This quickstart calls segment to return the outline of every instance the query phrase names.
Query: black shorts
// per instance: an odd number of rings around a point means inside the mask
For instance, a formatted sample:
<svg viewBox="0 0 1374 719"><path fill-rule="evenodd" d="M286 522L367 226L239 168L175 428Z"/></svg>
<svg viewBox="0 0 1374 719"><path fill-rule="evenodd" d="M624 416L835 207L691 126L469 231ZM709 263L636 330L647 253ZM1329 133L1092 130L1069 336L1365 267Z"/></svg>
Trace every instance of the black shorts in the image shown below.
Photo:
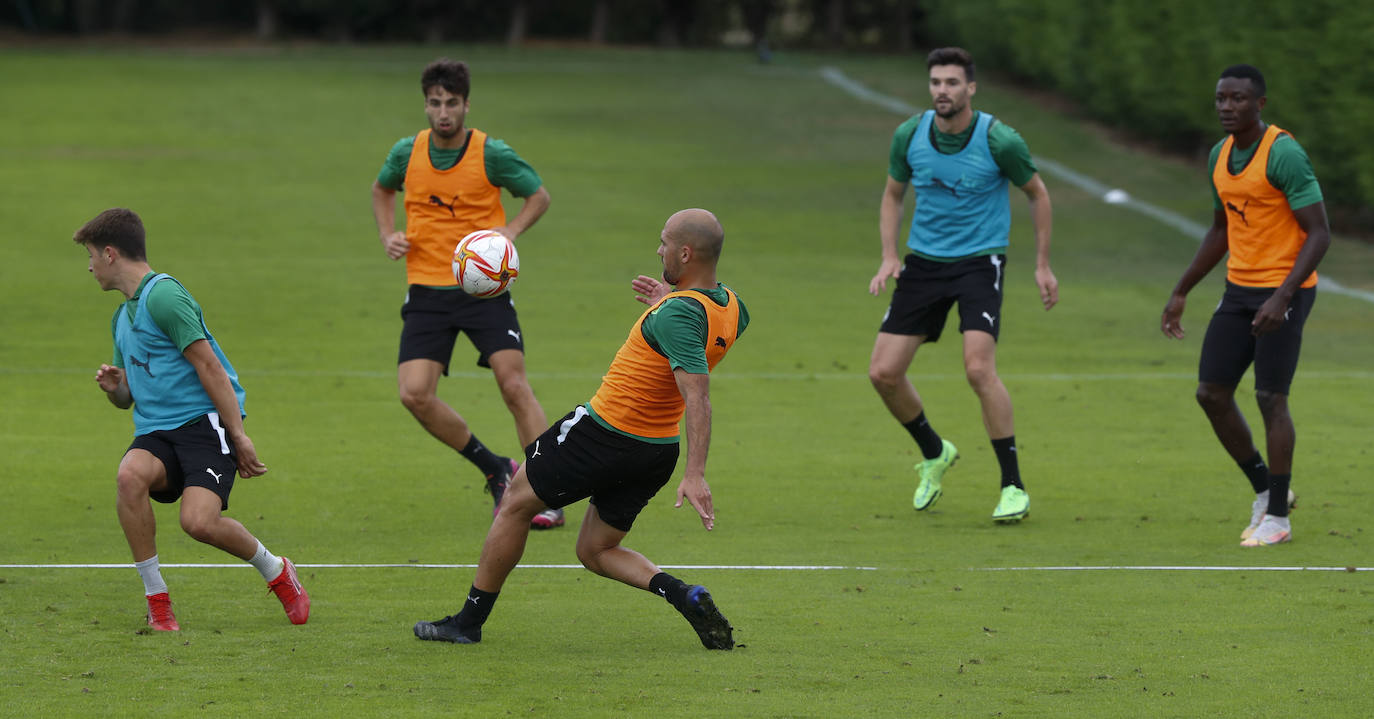
<svg viewBox="0 0 1374 719"><path fill-rule="evenodd" d="M430 359L443 364L443 374L447 375L457 335L463 331L479 353L477 366L488 367L491 354L503 349L517 349L523 353L523 339L511 296L508 292L489 299L475 298L458 289L437 289L411 284L400 312L403 322L398 364L412 359Z"/></svg>
<svg viewBox="0 0 1374 719"><path fill-rule="evenodd" d="M220 423L218 413L210 413L173 430L159 430L135 437L128 450L141 449L150 452L162 462L166 472L168 488L150 492L150 497L161 503L173 503L179 499L187 486L203 487L212 491L221 498L221 511L228 509L228 499L237 474L236 452Z"/></svg>
<svg viewBox="0 0 1374 719"><path fill-rule="evenodd" d="M950 309L957 301L960 317L959 331L978 330L989 332L996 340L1000 329L1000 311L1003 294L1003 272L1006 262L1005 255L979 256L951 262L937 262L909 254L898 278L891 302L880 328L883 333L924 336L926 343L938 342Z"/></svg>
<svg viewBox="0 0 1374 719"><path fill-rule="evenodd" d="M1293 296L1284 322L1273 332L1257 337L1252 334L1252 322L1257 311L1274 292L1274 288L1244 287L1229 282L1209 324L1203 342L1199 365L1199 382L1235 388L1252 362L1255 370L1255 390L1287 395L1298 364L1304 324L1315 300L1316 287L1300 288Z"/></svg>
<svg viewBox="0 0 1374 719"><path fill-rule="evenodd" d="M526 474L533 490L543 503L552 508L560 508L589 496L601 519L614 528L628 532L637 516L653 497L672 477L679 453L679 444L675 442L661 444L642 441L604 428L588 414L586 407L578 406L526 448Z"/></svg>

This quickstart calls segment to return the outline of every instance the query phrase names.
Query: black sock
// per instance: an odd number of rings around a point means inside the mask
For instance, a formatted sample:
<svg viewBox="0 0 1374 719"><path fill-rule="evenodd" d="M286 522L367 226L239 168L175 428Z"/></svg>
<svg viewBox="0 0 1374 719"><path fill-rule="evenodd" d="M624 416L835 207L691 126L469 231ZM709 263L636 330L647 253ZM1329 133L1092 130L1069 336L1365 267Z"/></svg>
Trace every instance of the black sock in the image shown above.
<svg viewBox="0 0 1374 719"><path fill-rule="evenodd" d="M480 469L487 478L491 478L509 467L503 465L505 459L493 453L473 434L466 446L459 453Z"/></svg>
<svg viewBox="0 0 1374 719"><path fill-rule="evenodd" d="M1289 513L1289 506L1287 497L1291 482L1291 474L1277 474L1272 473L1268 474L1269 482L1269 501L1267 513L1277 517L1287 517Z"/></svg>
<svg viewBox="0 0 1374 719"><path fill-rule="evenodd" d="M924 411L913 420L903 425L915 440L920 448L924 458L931 459L938 457L942 453L943 445L941 438L933 429L926 419Z"/></svg>
<svg viewBox="0 0 1374 719"><path fill-rule="evenodd" d="M465 633L471 630L478 630L479 636L481 627L487 619L500 592L485 592L472 586L457 617L458 628Z"/></svg>
<svg viewBox="0 0 1374 719"><path fill-rule="evenodd" d="M1250 459L1237 463L1250 481L1256 495L1270 488L1270 481L1268 469L1264 462L1260 453L1256 451Z"/></svg>
<svg viewBox="0 0 1374 719"><path fill-rule="evenodd" d="M1001 487L1014 486L1024 489L1019 473L1019 464L1013 435L1005 438L990 440L1000 466L1002 475L1001 482Z"/></svg>
<svg viewBox="0 0 1374 719"><path fill-rule="evenodd" d="M660 572L651 579L648 590L663 597L675 607L680 607L686 596L689 586L680 580L664 572Z"/></svg>

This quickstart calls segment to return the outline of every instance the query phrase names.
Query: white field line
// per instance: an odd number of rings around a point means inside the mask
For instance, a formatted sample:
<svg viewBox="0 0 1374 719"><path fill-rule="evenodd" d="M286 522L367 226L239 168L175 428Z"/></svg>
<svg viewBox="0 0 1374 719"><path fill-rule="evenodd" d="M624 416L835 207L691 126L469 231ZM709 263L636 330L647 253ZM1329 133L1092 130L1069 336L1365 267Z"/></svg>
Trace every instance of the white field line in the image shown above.
<svg viewBox="0 0 1374 719"><path fill-rule="evenodd" d="M1106 203L1121 206L1152 218L1200 242L1208 227L1171 211L1136 199L1120 188L1112 188L1088 176L1078 172L1052 159L1036 156L1034 160L1040 169ZM920 109L900 99L878 93L851 79L836 67L825 67L818 72L824 80L861 100L884 108L896 114L909 116L919 113ZM1374 303L1374 292L1345 287L1323 272L1321 278L1321 289Z"/></svg>
<svg viewBox="0 0 1374 719"><path fill-rule="evenodd" d="M682 569L768 571L821 571L844 570L875 571L877 567L818 565L674 565L662 564L662 568ZM370 563L293 563L298 568L338 568L343 569L366 568L476 569L477 564ZM0 564L0 569L132 569L134 565L130 563L109 563L87 564L72 563L68 564ZM160 568L195 568L224 569L251 568L251 564L197 563L160 563ZM582 564L519 564L518 569L584 569Z"/></svg>
<svg viewBox="0 0 1374 719"><path fill-rule="evenodd" d="M1031 567L998 567L976 568L972 571L1007 571L1011 572L1028 571L1283 571L1362 572L1374 571L1374 567L1315 567L1293 566L1188 566L1184 565L1168 566L1118 565L1120 566L1053 566Z"/></svg>
<svg viewBox="0 0 1374 719"><path fill-rule="evenodd" d="M1196 380L1196 372L1128 372L1124 373L1000 373L1004 380L1032 382L1133 381ZM866 372L796 372L716 372L711 374L712 380L842 381L867 380ZM348 377L362 379L395 379L395 371L330 369L312 370L266 369L240 372L243 377ZM88 368L23 367L0 367L0 375L91 375ZM1338 371L1304 371L1301 379L1374 379L1374 370L1342 370ZM527 374L530 379L546 381L575 380L599 380L604 374L599 372L544 372L534 371ZM922 374L921 379L926 382L945 381L967 382L964 374ZM490 371L456 371L450 373L449 378L491 380Z"/></svg>
<svg viewBox="0 0 1374 719"><path fill-rule="evenodd" d="M1099 566L983 567L965 568L965 571L1007 572L1050 571L1224 571L1229 572L1268 571L1367 572L1374 571L1374 567L1241 566L1135 565L1105 565ZM868 566L813 565L668 565L659 565L666 569L766 571L882 571L880 567ZM368 563L302 563L294 565L300 568L326 569L395 568L446 569L476 569L476 564ZM134 569L132 563L108 563L86 564L70 563L66 564L0 564L0 569ZM250 564L198 563L162 563L161 568L229 569L248 569ZM584 569L581 564L520 564L517 568L534 569Z"/></svg>

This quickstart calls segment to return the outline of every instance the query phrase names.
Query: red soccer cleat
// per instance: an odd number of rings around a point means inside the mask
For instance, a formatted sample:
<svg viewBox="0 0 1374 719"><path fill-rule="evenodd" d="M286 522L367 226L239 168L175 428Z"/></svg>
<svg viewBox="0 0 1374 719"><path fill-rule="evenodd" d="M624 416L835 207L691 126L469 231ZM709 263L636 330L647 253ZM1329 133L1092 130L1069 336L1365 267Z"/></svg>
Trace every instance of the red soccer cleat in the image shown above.
<svg viewBox="0 0 1374 719"><path fill-rule="evenodd" d="M303 586L299 582L295 568L290 560L283 557L283 568L279 576L268 583L269 589L275 594L282 604L288 618L292 624L300 625L307 622L310 610L310 598Z"/></svg>
<svg viewBox="0 0 1374 719"><path fill-rule="evenodd" d="M147 624L155 630L160 631L179 631L180 627L173 613L168 593L164 592L154 595L150 595L146 597L148 605Z"/></svg>

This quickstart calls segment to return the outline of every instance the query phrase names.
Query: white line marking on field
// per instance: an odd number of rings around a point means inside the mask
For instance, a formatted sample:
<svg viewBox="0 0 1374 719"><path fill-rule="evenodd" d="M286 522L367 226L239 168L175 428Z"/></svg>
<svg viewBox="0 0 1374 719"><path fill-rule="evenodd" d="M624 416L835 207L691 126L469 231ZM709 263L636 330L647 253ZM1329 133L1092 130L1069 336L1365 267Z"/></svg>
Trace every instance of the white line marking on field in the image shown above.
<svg viewBox="0 0 1374 719"><path fill-rule="evenodd" d="M1196 379L1196 373L1178 372L1128 372L1124 373L999 373L1004 380L1058 382L1103 381L1151 381ZM868 374L860 372L798 372L720 372L711 374L712 380L836 381L868 380ZM246 377L345 377L395 380L395 372L359 370L270 370L244 371L239 374ZM87 375L90 370L83 368L19 367L0 367L0 375ZM571 380L600 380L604 372L545 372L533 371L527 373L527 378L544 381ZM1306 371L1302 373L1302 380L1323 379L1374 379L1374 371L1362 370L1334 371ZM965 374L934 373L921 375L922 381L967 381ZM491 380L491 372L453 371L448 378Z"/></svg>
<svg viewBox="0 0 1374 719"><path fill-rule="evenodd" d="M978 568L974 571L1308 571L1337 572L1374 571L1374 567L1315 567L1293 566L1197 566L1175 565L1154 566L1134 565L1122 565L1118 566L1053 566L1031 567L998 567Z"/></svg>
<svg viewBox="0 0 1374 719"><path fill-rule="evenodd" d="M1170 211L1133 198L1124 190L1110 187L1051 159L1035 156L1034 160L1040 168L1085 192L1107 203L1128 208L1157 220L1200 242L1208 227ZM920 109L900 99L878 93L850 78L837 68L825 67L818 72L823 79L859 99L902 115L916 115ZM1374 292L1345 287L1323 272L1321 280L1321 289L1374 303Z"/></svg>
<svg viewBox="0 0 1374 719"><path fill-rule="evenodd" d="M820 571L843 570L876 571L878 567L864 566L813 565L676 565L662 564L661 568L682 569L768 571ZM311 568L419 568L442 569L475 569L477 564L372 563L294 563L298 569ZM17 569L133 569L134 565L130 563L72 564L0 564L0 568ZM159 568L251 568L251 564L195 563L161 563ZM584 569L582 564L520 564L517 568L538 569Z"/></svg>
<svg viewBox="0 0 1374 719"><path fill-rule="evenodd" d="M1088 566L970 567L966 571L1011 572L1044 571L1306 571L1331 572L1374 572L1374 567L1241 566L1133 565ZM881 571L879 567L870 566L818 565L676 565L664 564L659 567L666 569L766 571ZM369 568L475 569L477 564L383 563L297 563L296 568L335 568L346 569ZM134 569L131 563L72 564L0 564L0 569ZM248 564L200 563L161 563L160 568L203 568L216 569L251 568ZM518 568L537 569L583 569L582 564L520 564Z"/></svg>

